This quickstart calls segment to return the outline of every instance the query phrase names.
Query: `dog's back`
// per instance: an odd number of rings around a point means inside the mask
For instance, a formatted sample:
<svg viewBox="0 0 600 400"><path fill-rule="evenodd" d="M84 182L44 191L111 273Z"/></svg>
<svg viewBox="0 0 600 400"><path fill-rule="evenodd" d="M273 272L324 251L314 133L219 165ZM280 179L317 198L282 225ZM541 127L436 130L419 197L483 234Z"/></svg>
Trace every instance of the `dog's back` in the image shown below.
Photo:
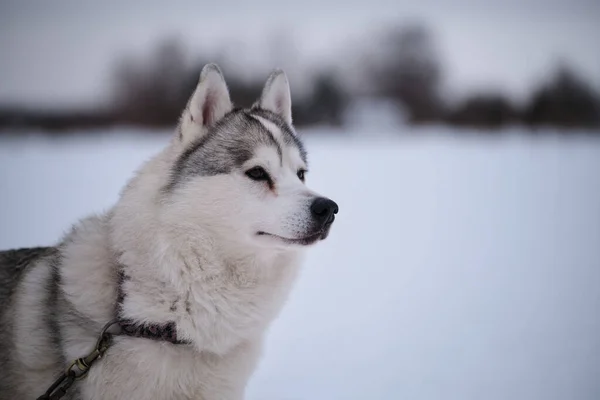
<svg viewBox="0 0 600 400"><path fill-rule="evenodd" d="M3 318L6 312L10 307L10 300L14 290L27 267L36 261L54 252L56 248L48 247L36 247L34 248L23 248L4 251L0 251L0 316Z"/></svg>
<svg viewBox="0 0 600 400"><path fill-rule="evenodd" d="M4 251L0 251L0 344L0 385L0 399L19 398L21 384L28 380L26 376L18 377L19 372L25 372L26 368L18 359L16 352L18 339L15 330L15 320L28 317L17 315L20 313L16 298L28 296L25 292L19 293L22 287L21 283L28 272L42 262L48 266L49 261L57 256L58 250L52 247L37 247L35 248L26 248ZM24 300L33 307L42 305L33 304L34 298ZM45 321L36 321L35 325L43 325ZM48 349L48 353L52 353L52 349ZM23 341L22 346L27 344ZM44 286L38 289L43 290Z"/></svg>

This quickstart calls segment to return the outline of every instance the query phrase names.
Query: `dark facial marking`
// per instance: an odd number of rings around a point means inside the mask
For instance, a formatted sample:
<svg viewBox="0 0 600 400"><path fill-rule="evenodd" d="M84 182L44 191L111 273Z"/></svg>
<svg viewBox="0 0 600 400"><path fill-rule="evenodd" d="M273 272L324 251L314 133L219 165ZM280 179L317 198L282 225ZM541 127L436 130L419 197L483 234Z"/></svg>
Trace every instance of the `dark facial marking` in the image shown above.
<svg viewBox="0 0 600 400"><path fill-rule="evenodd" d="M305 164L307 163L307 154L302 142L300 140L289 125L284 121L282 117L277 114L259 107L253 107L250 111L251 113L266 119L278 126L283 133L283 137L285 144L290 145L296 146L300 153L301 157Z"/></svg>
<svg viewBox="0 0 600 400"><path fill-rule="evenodd" d="M215 175L218 173L225 173L216 169L217 165L211 171L209 162L202 162L202 154L198 155L217 134L220 128L224 127L227 121L241 109L234 109L227 114L214 126L210 128L208 132L197 139L189 146L185 150L177 159L171 171L171 177L169 183L163 188L163 192L167 193L172 191L175 187L181 181L183 176L192 172L198 175Z"/></svg>
<svg viewBox="0 0 600 400"><path fill-rule="evenodd" d="M163 192L168 193L188 178L195 176L210 176L230 173L234 168L239 168L249 159L253 156L253 149L261 145L274 146L282 160L282 151L281 146L266 127L256 118L250 115L248 110L236 109L227 114L204 134L190 145L178 158L171 172L170 182L163 188ZM305 152L300 142L282 120L274 120L273 113L264 114L258 109L253 109L253 113L273 122L284 132L283 136L286 144L296 145L305 160Z"/></svg>

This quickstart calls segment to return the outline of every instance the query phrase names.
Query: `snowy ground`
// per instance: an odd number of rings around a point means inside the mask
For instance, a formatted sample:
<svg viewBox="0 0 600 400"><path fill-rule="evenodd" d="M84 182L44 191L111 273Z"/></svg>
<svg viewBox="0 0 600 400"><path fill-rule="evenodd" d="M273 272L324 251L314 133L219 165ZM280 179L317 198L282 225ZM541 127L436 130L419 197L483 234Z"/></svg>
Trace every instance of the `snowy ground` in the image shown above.
<svg viewBox="0 0 600 400"><path fill-rule="evenodd" d="M583 138L566 140L559 137L528 138L511 135L486 140L440 133L413 137L341 140L330 137L307 138L311 159L310 185L340 203L340 213L329 239L313 249L288 304L270 332L265 356L248 389L249 400L452 399L545 399L600 399L600 141ZM53 141L32 136L16 140L4 138L0 142L0 248L52 244L78 217L110 207L132 170L167 142L165 137L142 136L128 131Z"/></svg>

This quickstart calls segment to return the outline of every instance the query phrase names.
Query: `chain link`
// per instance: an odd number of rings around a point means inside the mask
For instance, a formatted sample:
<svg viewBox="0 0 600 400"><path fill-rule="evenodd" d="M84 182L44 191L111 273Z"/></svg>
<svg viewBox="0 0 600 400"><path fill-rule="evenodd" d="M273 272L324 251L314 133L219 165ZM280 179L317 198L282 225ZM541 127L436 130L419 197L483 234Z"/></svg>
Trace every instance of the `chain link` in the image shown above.
<svg viewBox="0 0 600 400"><path fill-rule="evenodd" d="M86 356L72 361L67 368L61 375L48 389L43 395L37 398L37 400L58 400L65 396L69 388L73 385L75 381L85 378L93 363L103 355L110 346L112 342L112 334L107 332L110 327L118 323L118 320L115 319L106 324L103 328L96 343L94 350Z"/></svg>

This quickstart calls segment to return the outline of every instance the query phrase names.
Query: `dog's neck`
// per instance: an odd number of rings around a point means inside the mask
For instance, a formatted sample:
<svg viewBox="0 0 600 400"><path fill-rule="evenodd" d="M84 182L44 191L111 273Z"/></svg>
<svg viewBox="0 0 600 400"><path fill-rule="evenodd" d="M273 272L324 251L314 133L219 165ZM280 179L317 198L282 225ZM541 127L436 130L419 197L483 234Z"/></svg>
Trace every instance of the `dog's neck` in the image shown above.
<svg viewBox="0 0 600 400"><path fill-rule="evenodd" d="M194 343L199 349L220 353L226 351L245 337L261 334L266 326L276 315L295 277L301 254L297 251L284 252L241 250L235 252L218 246L219 241L206 232L200 237L197 231L193 244L179 237L166 237L160 233L145 232L136 239L136 246L117 247L118 264L125 279L121 283L123 298L120 307L121 317L142 323L155 324L161 327L173 322L177 328L177 340Z"/></svg>

